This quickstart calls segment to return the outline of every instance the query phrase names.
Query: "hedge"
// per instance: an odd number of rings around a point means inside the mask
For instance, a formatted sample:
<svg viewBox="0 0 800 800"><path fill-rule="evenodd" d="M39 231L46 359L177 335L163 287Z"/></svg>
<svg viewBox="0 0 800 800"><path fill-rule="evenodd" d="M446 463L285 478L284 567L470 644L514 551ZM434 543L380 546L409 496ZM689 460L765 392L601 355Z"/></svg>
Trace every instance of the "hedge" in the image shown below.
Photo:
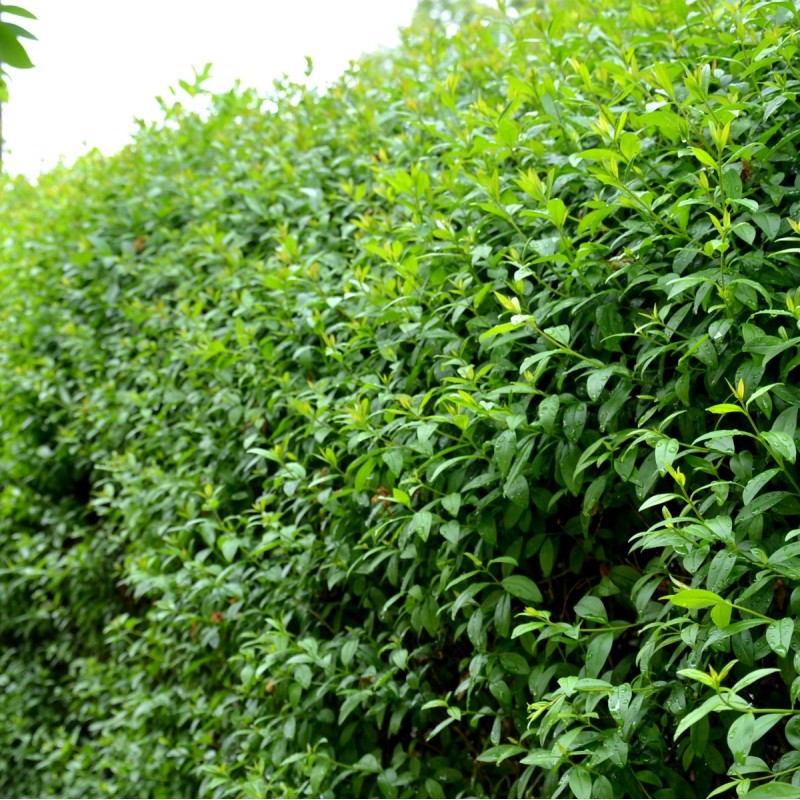
<svg viewBox="0 0 800 800"><path fill-rule="evenodd" d="M326 91L280 81L266 98L242 87L211 98L208 114L177 98L116 157L90 156L30 182L7 179L0 203L0 604L0 791L4 796L215 797L794 797L800 790L800 635L800 483L796 466L800 305L799 6L790 0L566 0L485 6L427 0L396 50L363 58Z"/></svg>

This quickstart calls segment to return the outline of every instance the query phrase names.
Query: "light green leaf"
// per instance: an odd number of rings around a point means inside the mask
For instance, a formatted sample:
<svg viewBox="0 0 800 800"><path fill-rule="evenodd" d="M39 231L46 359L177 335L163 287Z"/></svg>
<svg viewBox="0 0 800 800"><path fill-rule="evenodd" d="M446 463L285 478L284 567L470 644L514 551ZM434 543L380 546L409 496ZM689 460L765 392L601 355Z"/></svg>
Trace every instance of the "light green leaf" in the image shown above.
<svg viewBox="0 0 800 800"><path fill-rule="evenodd" d="M547 208L548 215L551 221L557 228L561 228L566 220L568 212L564 202L558 198L554 198L548 201Z"/></svg>
<svg viewBox="0 0 800 800"><path fill-rule="evenodd" d="M671 601L674 605L689 609L699 609L726 603L725 599L716 593L700 589L691 589L681 591L674 595L665 596L663 599Z"/></svg>
<svg viewBox="0 0 800 800"><path fill-rule="evenodd" d="M624 158L629 161L637 155L641 150L641 143L638 136L636 134L629 132L625 132L620 137L619 142L620 150Z"/></svg>
<svg viewBox="0 0 800 800"><path fill-rule="evenodd" d="M743 492L742 499L745 506L749 505L752 500L760 491L773 477L781 472L781 468L772 468L752 478L747 484Z"/></svg>
<svg viewBox="0 0 800 800"><path fill-rule="evenodd" d="M718 628L726 628L730 622L733 608L729 603L725 602L725 603L714 606L711 611L710 614L712 620Z"/></svg>
<svg viewBox="0 0 800 800"><path fill-rule="evenodd" d="M717 163L715 159L706 151L693 146L692 151L696 158L704 165L716 169Z"/></svg>
<svg viewBox="0 0 800 800"><path fill-rule="evenodd" d="M25 49L19 42L17 37L9 25L0 22L0 63L21 69L33 68L33 64L30 59Z"/></svg>
<svg viewBox="0 0 800 800"><path fill-rule="evenodd" d="M697 681L715 690L717 684L709 674L696 669L683 669L678 670L677 674L688 679Z"/></svg>
<svg viewBox="0 0 800 800"><path fill-rule="evenodd" d="M4 15L9 14L35 20L37 17L31 12L24 8L14 5L0 4L0 14Z"/></svg>
<svg viewBox="0 0 800 800"><path fill-rule="evenodd" d="M707 408L706 410L712 413L718 414L735 413L744 413L743 409L736 405L729 403L723 403L721 404L717 404Z"/></svg>
<svg viewBox="0 0 800 800"><path fill-rule="evenodd" d="M743 689L766 676L781 671L777 668L761 668L750 673L735 683L731 689L732 693L738 693Z"/></svg>

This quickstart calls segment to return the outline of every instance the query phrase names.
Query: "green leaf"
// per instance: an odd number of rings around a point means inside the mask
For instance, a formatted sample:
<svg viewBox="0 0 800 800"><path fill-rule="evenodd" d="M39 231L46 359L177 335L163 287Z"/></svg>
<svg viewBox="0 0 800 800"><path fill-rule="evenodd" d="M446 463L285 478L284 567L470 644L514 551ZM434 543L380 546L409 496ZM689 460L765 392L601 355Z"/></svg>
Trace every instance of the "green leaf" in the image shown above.
<svg viewBox="0 0 800 800"><path fill-rule="evenodd" d="M614 373L614 369L610 367L606 367L592 372L589 376L587 382L587 392L591 400L594 401L598 399L608 381Z"/></svg>
<svg viewBox="0 0 800 800"><path fill-rule="evenodd" d="M526 676L530 671L530 666L528 662L523 656L518 653L510 652L506 652L498 654L498 659L501 667L509 673L520 676ZM505 597L509 597L507 594Z"/></svg>
<svg viewBox="0 0 800 800"><path fill-rule="evenodd" d="M752 215L753 220L766 236L767 240L772 241L777 237L781 226L781 219L780 215L772 213L756 213Z"/></svg>
<svg viewBox="0 0 800 800"><path fill-rule="evenodd" d="M13 35L18 38L26 38L32 40L36 40L36 37L26 29L15 24L2 21L0 21L0 25L4 27Z"/></svg>
<svg viewBox="0 0 800 800"><path fill-rule="evenodd" d="M456 520L451 520L441 525L439 531L442 537L454 545L458 545L461 534L461 527Z"/></svg>
<svg viewBox="0 0 800 800"><path fill-rule="evenodd" d="M441 502L444 508L454 517L458 516L461 505L461 494L457 492L454 492L442 498Z"/></svg>
<svg viewBox="0 0 800 800"><path fill-rule="evenodd" d="M618 685L613 688L608 697L608 708L612 716L618 724L624 724L628 716L628 712L633 695L632 686L628 683L624 683Z"/></svg>
<svg viewBox="0 0 800 800"><path fill-rule="evenodd" d="M712 620L718 628L726 628L730 623L733 607L727 602L713 607L710 614Z"/></svg>
<svg viewBox="0 0 800 800"><path fill-rule="evenodd" d="M553 537L546 537L539 552L539 561L541 570L544 577L550 577L554 566L557 553L557 546Z"/></svg>
<svg viewBox="0 0 800 800"><path fill-rule="evenodd" d="M569 406L565 409L563 417L563 428L566 438L573 443L577 443L584 429L587 419L587 407L585 403L577 403Z"/></svg>
<svg viewBox="0 0 800 800"><path fill-rule="evenodd" d="M579 616L586 619L598 622L608 622L606 610L601 598L590 595L586 595L578 601L574 608L574 612Z"/></svg>
<svg viewBox="0 0 800 800"><path fill-rule="evenodd" d="M511 596L505 592L496 603L494 614L494 626L498 636L505 638L509 636L511 623Z"/></svg>
<svg viewBox="0 0 800 800"><path fill-rule="evenodd" d="M602 405L598 411L598 421L601 432L609 428L628 400L632 387L630 381L622 380Z"/></svg>
<svg viewBox="0 0 800 800"><path fill-rule="evenodd" d="M495 441L494 450L494 460L502 477L507 477L510 469L513 458L516 453L517 443L516 432L507 430L501 433Z"/></svg>
<svg viewBox="0 0 800 800"><path fill-rule="evenodd" d="M744 413L744 410L738 406L730 403L722 403L707 408L706 410L712 413L718 414L737 413Z"/></svg>
<svg viewBox="0 0 800 800"><path fill-rule="evenodd" d="M412 528L423 541L427 541L433 522L433 518L432 513L426 510L420 510L415 513L412 518L411 523Z"/></svg>
<svg viewBox="0 0 800 800"><path fill-rule="evenodd" d="M341 661L343 666L348 667L352 662L359 645L358 638L352 637L346 640L342 647L340 655Z"/></svg>
<svg viewBox="0 0 800 800"><path fill-rule="evenodd" d="M674 595L665 596L663 600L670 600L674 605L689 609L699 609L726 603L725 599L716 593L700 589L690 589L688 590L683 590Z"/></svg>
<svg viewBox="0 0 800 800"><path fill-rule="evenodd" d="M584 517L590 517L599 512L600 501L609 479L608 473L603 473L594 480L585 490L581 510Z"/></svg>
<svg viewBox="0 0 800 800"><path fill-rule="evenodd" d="M467 635L473 645L480 650L485 647L486 641L486 633L483 628L483 614L480 607L473 609L467 625Z"/></svg>
<svg viewBox="0 0 800 800"><path fill-rule="evenodd" d="M771 430L785 433L790 437L794 437L797 428L798 406L790 406L778 415L774 421Z"/></svg>
<svg viewBox="0 0 800 800"><path fill-rule="evenodd" d="M761 785L740 796L740 800L797 800L799 791L798 788L788 783L773 781Z"/></svg>
<svg viewBox="0 0 800 800"><path fill-rule="evenodd" d="M709 566L707 581L707 585L710 591L714 592L725 589L727 585L727 580L733 569L737 560L737 556L735 552L726 549L721 551L714 556Z"/></svg>
<svg viewBox="0 0 800 800"><path fill-rule="evenodd" d="M667 467L672 465L680 449L680 444L676 439L668 438L660 438L655 447L655 453L656 465L662 478L667 472Z"/></svg>
<svg viewBox="0 0 800 800"><path fill-rule="evenodd" d="M788 742L796 750L800 750L800 716L794 714L787 724L785 730L785 734Z"/></svg>
<svg viewBox="0 0 800 800"><path fill-rule="evenodd" d="M522 508L528 507L530 502L530 493L528 481L523 474L517 474L507 480L503 488L503 494L515 505Z"/></svg>
<svg viewBox="0 0 800 800"><path fill-rule="evenodd" d="M776 454L790 463L794 464L796 459L796 447L793 438L788 434L781 431L770 431L766 432L761 432L759 436L770 448Z"/></svg>
<svg viewBox="0 0 800 800"><path fill-rule="evenodd" d="M732 199L737 199L741 197L743 188L741 178L737 169L731 165L723 169L722 176L722 188L727 198Z"/></svg>
<svg viewBox="0 0 800 800"><path fill-rule="evenodd" d="M498 765L508 758L528 752L527 749L516 745L500 745L489 748L476 757L476 761L487 763L493 763Z"/></svg>
<svg viewBox="0 0 800 800"><path fill-rule="evenodd" d="M752 478L746 485L742 495L742 500L745 506L749 505L753 499L770 480L781 472L781 468L772 468Z"/></svg>
<svg viewBox="0 0 800 800"><path fill-rule="evenodd" d="M674 739L677 740L683 732L710 713L728 708L720 696L715 694L702 703L701 705L689 712L686 716L682 718L674 734Z"/></svg>
<svg viewBox="0 0 800 800"><path fill-rule="evenodd" d="M0 14L4 15L9 14L35 20L37 17L31 12L19 6L13 5L0 4Z"/></svg>
<svg viewBox="0 0 800 800"><path fill-rule="evenodd" d="M729 728L727 735L727 743L737 763L743 763L749 754L753 744L761 739L771 729L784 718L783 714L778 713L758 715L751 713L745 713L736 718Z"/></svg>
<svg viewBox="0 0 800 800"><path fill-rule="evenodd" d="M239 548L240 540L234 536L226 535L220 537L217 541L220 551L227 562L231 563Z"/></svg>
<svg viewBox="0 0 800 800"><path fill-rule="evenodd" d="M361 705L368 693L365 691L356 691L345 698L341 705L337 724L342 725L345 721L356 708Z"/></svg>
<svg viewBox="0 0 800 800"><path fill-rule="evenodd" d="M539 419L545 432L549 434L553 434L555 430L555 422L560 406L560 400L558 395L550 395L542 400L539 405Z"/></svg>
<svg viewBox="0 0 800 800"><path fill-rule="evenodd" d="M590 642L586 654L586 660L584 668L585 676L595 678L599 676L604 665L613 646L614 636L612 632L604 632L593 637Z"/></svg>
<svg viewBox="0 0 800 800"><path fill-rule="evenodd" d="M625 132L620 137L619 142L620 150L624 158L628 161L632 160L641 150L641 143L638 136L636 134L629 132Z"/></svg>
<svg viewBox="0 0 800 800"><path fill-rule="evenodd" d="M691 148L691 149L696 158L704 165L716 169L717 167L717 161L706 151L696 147Z"/></svg>
<svg viewBox="0 0 800 800"><path fill-rule="evenodd" d="M376 773L381 771L381 766L376 756L370 753L364 755L353 765L354 769L371 773Z"/></svg>
<svg viewBox="0 0 800 800"><path fill-rule="evenodd" d="M768 645L775 653L781 657L786 656L790 648L791 644L792 636L794 632L794 623L792 619L788 618L785 618L771 622L766 631L766 640Z"/></svg>
<svg viewBox="0 0 800 800"><path fill-rule="evenodd" d="M9 25L0 22L0 63L7 64L12 67L23 69L32 68L33 65L25 49L19 42L17 37Z"/></svg>
<svg viewBox="0 0 800 800"><path fill-rule="evenodd" d="M521 759L520 763L526 765L532 765L549 769L553 768L559 761L559 757L553 754L550 750L546 750L541 748L537 748L529 751L525 758Z"/></svg>
<svg viewBox="0 0 800 800"><path fill-rule="evenodd" d="M753 713L747 713L739 716L731 725L727 733L727 744L737 762L741 764L749 753L754 741L755 729L755 718Z"/></svg>
<svg viewBox="0 0 800 800"><path fill-rule="evenodd" d="M376 464L375 459L370 457L359 467L354 480L354 488L358 491L363 491L365 488L374 471Z"/></svg>
<svg viewBox="0 0 800 800"><path fill-rule="evenodd" d="M589 800L592 796L592 787L593 783L591 774L586 768L579 766L574 766L568 770L567 775L568 782L570 789L575 797L579 800Z"/></svg>
<svg viewBox="0 0 800 800"><path fill-rule="evenodd" d="M735 683L731 689L732 693L738 693L744 688L771 674L781 671L777 668L761 668L750 673Z"/></svg>
<svg viewBox="0 0 800 800"><path fill-rule="evenodd" d="M552 223L559 229L563 226L566 220L568 212L564 202L558 198L554 198L548 201L547 208L548 215Z"/></svg>
<svg viewBox="0 0 800 800"><path fill-rule="evenodd" d="M537 604L543 602L543 597L537 586L531 579L521 575L512 575L503 579L501 583L504 590L513 596L530 604Z"/></svg>
<svg viewBox="0 0 800 800"><path fill-rule="evenodd" d="M756 230L753 226L746 222L742 222L735 225L732 229L733 233L748 244L752 245L755 239L756 234Z"/></svg>
<svg viewBox="0 0 800 800"><path fill-rule="evenodd" d="M581 454L581 450L574 444L561 442L558 448L558 461L559 471L563 480L564 484L573 496L579 496L582 486L582 474L576 470Z"/></svg>
<svg viewBox="0 0 800 800"><path fill-rule="evenodd" d="M717 684L710 675L697 669L688 668L686 669L677 670L677 674L688 679L697 681L713 689L716 689Z"/></svg>
<svg viewBox="0 0 800 800"><path fill-rule="evenodd" d="M383 461L389 468L396 477L400 475L403 469L404 459L402 451L398 449L384 451L381 456Z"/></svg>

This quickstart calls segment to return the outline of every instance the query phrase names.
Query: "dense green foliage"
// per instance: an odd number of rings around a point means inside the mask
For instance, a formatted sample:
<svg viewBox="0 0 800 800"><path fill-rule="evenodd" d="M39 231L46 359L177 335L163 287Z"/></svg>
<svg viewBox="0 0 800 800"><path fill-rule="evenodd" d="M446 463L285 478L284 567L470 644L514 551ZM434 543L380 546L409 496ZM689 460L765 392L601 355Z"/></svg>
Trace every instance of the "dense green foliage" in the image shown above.
<svg viewBox="0 0 800 800"><path fill-rule="evenodd" d="M214 97L208 119L167 105L164 125L142 128L134 144L110 161L92 157L29 184L8 185L2 199L0 295L0 603L0 791L6 796L344 796L615 797L794 796L800 783L800 635L800 492L796 463L800 310L797 9L793 2L563 0L504 12L429 3L393 54L366 58L324 94L283 82L266 101L245 90Z"/></svg>

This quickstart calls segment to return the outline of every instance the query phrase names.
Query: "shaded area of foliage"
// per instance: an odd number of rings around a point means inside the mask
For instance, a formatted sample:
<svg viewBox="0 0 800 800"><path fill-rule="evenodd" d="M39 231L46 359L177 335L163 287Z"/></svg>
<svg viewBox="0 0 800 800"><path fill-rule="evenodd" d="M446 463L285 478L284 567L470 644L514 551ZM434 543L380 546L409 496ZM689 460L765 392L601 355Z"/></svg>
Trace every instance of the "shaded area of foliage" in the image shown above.
<svg viewBox="0 0 800 800"><path fill-rule="evenodd" d="M42 178L37 188L19 181L3 195L0 312L0 602L0 790L7 795L116 796L690 797L710 794L791 797L800 764L800 725L796 724L800 490L795 466L800 313L797 10L792 2L566 2L493 11L452 4L418 16L396 53L364 59L324 94L281 83L267 101L246 90L215 97L208 120L167 105L163 126L142 129L134 145L107 162L91 158Z"/></svg>

